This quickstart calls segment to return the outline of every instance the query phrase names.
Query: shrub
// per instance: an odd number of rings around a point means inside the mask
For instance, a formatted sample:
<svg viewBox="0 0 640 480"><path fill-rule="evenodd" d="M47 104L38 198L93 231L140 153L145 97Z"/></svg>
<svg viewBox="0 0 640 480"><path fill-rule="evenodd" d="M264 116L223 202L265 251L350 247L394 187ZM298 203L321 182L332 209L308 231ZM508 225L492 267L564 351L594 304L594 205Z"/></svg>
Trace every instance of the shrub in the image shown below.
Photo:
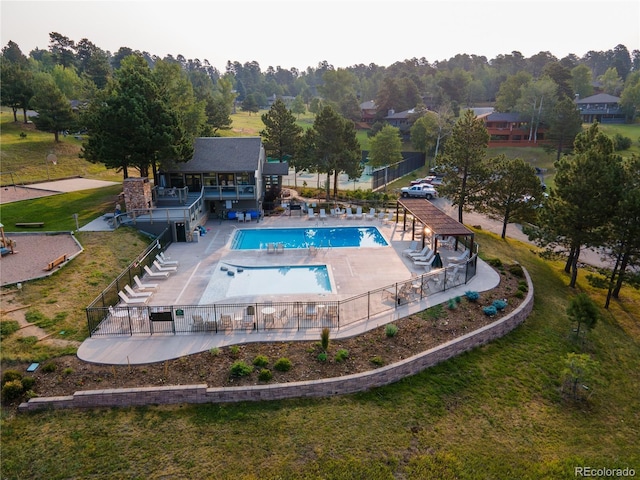
<svg viewBox="0 0 640 480"><path fill-rule="evenodd" d="M322 351L317 357L318 361L323 362L323 363L326 362L328 357L326 352Z"/></svg>
<svg viewBox="0 0 640 480"><path fill-rule="evenodd" d="M370 359L370 361L371 363L377 366L380 366L384 365L384 360L379 356L375 356Z"/></svg>
<svg viewBox="0 0 640 480"><path fill-rule="evenodd" d="M232 345L229 350L231 355L233 358L237 358L239 356L240 352L240 347L237 345Z"/></svg>
<svg viewBox="0 0 640 480"><path fill-rule="evenodd" d="M291 361L288 358L284 357L279 359L278 359L274 365L274 368L279 371L284 372L288 371L291 369L292 365Z"/></svg>
<svg viewBox="0 0 640 480"><path fill-rule="evenodd" d="M497 314L497 310L495 306L491 305L492 306L483 307L483 312L488 316L493 316Z"/></svg>
<svg viewBox="0 0 640 480"><path fill-rule="evenodd" d="M13 320L8 320L10 321L4 321L0 322L0 335L1 337L5 337L10 335L18 330L19 330L19 324L18 322Z"/></svg>
<svg viewBox="0 0 640 480"><path fill-rule="evenodd" d="M525 297L525 292L519 289L519 290L514 293L514 297L521 299Z"/></svg>
<svg viewBox="0 0 640 480"><path fill-rule="evenodd" d="M524 272L522 266L519 264L513 264L508 267L508 271L513 275L519 278L525 277L524 276Z"/></svg>
<svg viewBox="0 0 640 480"><path fill-rule="evenodd" d="M220 354L220 350L219 347L211 347L213 348L209 349L209 353L213 356L217 356Z"/></svg>
<svg viewBox="0 0 640 480"><path fill-rule="evenodd" d="M1 383L3 386L7 383L13 381L22 379L22 374L16 370L6 370L2 375Z"/></svg>
<svg viewBox="0 0 640 480"><path fill-rule="evenodd" d="M613 138L613 142L615 151L621 151L626 150L630 148L632 144L632 139L624 136L619 133L616 133Z"/></svg>
<svg viewBox="0 0 640 480"><path fill-rule="evenodd" d="M17 399L23 394L24 390L21 380L17 379L6 382L2 387L1 392L2 398L6 401L12 401Z"/></svg>
<svg viewBox="0 0 640 480"><path fill-rule="evenodd" d="M329 345L330 333L330 329L326 327L322 329L321 338L321 344L322 350L326 352L328 349Z"/></svg>
<svg viewBox="0 0 640 480"><path fill-rule="evenodd" d="M497 299L493 301L492 306L498 311L502 311L507 306L507 302L504 300Z"/></svg>
<svg viewBox="0 0 640 480"><path fill-rule="evenodd" d="M398 331L398 327L394 324L387 324L385 328L385 332L386 336L390 338L396 336L396 335Z"/></svg>
<svg viewBox="0 0 640 480"><path fill-rule="evenodd" d="M73 368L69 367L68 367L64 369L63 372L64 375L69 375L73 373Z"/></svg>
<svg viewBox="0 0 640 480"><path fill-rule="evenodd" d="M477 302L477 299L478 301L480 295L479 294L477 291L467 291L466 293L465 291L465 296L469 302Z"/></svg>
<svg viewBox="0 0 640 480"><path fill-rule="evenodd" d="M34 377L26 377L22 378L21 382L23 387L23 390L28 391L26 390L31 390L35 384L36 381Z"/></svg>
<svg viewBox="0 0 640 480"><path fill-rule="evenodd" d="M268 358L263 355L259 355L254 358L253 362L252 362L254 366L261 367L265 367L268 363Z"/></svg>
<svg viewBox="0 0 640 480"><path fill-rule="evenodd" d="M498 268L502 267L502 261L498 258L493 258L491 259L487 259L487 263L492 266L496 268Z"/></svg>
<svg viewBox="0 0 640 480"><path fill-rule="evenodd" d="M49 362L42 367L42 371L46 373L51 373L56 371L57 367L57 366L55 363L51 362Z"/></svg>
<svg viewBox="0 0 640 480"><path fill-rule="evenodd" d="M349 354L348 355L348 350L344 349L339 349L341 350L338 350L335 356L335 361L338 362L342 362L348 358Z"/></svg>
<svg viewBox="0 0 640 480"><path fill-rule="evenodd" d="M449 299L448 304L448 309L451 310L455 310L457 306L457 305L454 299L452 298L453 299Z"/></svg>
<svg viewBox="0 0 640 480"><path fill-rule="evenodd" d="M260 381L267 382L271 380L273 376L272 372L268 369L265 368L261 369L258 375L258 378Z"/></svg>
<svg viewBox="0 0 640 480"><path fill-rule="evenodd" d="M461 298L460 296L456 296L454 299L456 304L460 304L461 302Z"/></svg>
<svg viewBox="0 0 640 480"><path fill-rule="evenodd" d="M241 360L238 360L232 364L230 371L232 376L239 377L247 376L251 374L254 369L252 366Z"/></svg>

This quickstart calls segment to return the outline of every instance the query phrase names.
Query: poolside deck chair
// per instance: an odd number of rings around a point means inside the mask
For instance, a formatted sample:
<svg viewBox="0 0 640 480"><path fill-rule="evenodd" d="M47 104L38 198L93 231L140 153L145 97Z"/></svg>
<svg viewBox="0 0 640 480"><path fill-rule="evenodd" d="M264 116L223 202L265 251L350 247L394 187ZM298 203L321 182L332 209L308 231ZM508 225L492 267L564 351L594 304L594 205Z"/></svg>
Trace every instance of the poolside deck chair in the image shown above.
<svg viewBox="0 0 640 480"><path fill-rule="evenodd" d="M156 255L156 259L161 266L176 266L176 268L179 264L179 262L174 260L175 261L169 260L164 260L160 255Z"/></svg>
<svg viewBox="0 0 640 480"><path fill-rule="evenodd" d="M284 253L284 247L283 243L279 242L276 246L276 253Z"/></svg>
<svg viewBox="0 0 640 480"><path fill-rule="evenodd" d="M430 272L434 262L437 257L433 254L430 259L426 261L414 261L415 266L423 266L426 272Z"/></svg>
<svg viewBox="0 0 640 480"><path fill-rule="evenodd" d="M267 253L275 253L276 250L275 245L275 244L271 242L267 244Z"/></svg>
<svg viewBox="0 0 640 480"><path fill-rule="evenodd" d="M357 207L356 209L355 218L357 219L361 219L363 218L363 214L362 207Z"/></svg>
<svg viewBox="0 0 640 480"><path fill-rule="evenodd" d="M348 220L352 220L356 217L354 215L351 207L347 207L346 209L345 218Z"/></svg>
<svg viewBox="0 0 640 480"><path fill-rule="evenodd" d="M245 222L245 217L244 213L237 213L237 221L240 222Z"/></svg>
<svg viewBox="0 0 640 480"><path fill-rule="evenodd" d="M456 257L452 257L447 260L448 264L457 264L466 263L469 257L469 251L467 248L462 254Z"/></svg>
<svg viewBox="0 0 640 480"><path fill-rule="evenodd" d="M170 260L171 258L171 257L165 254L166 253L161 251L158 255L165 261Z"/></svg>
<svg viewBox="0 0 640 480"><path fill-rule="evenodd" d="M386 222L390 222L394 221L394 215L396 215L392 212L388 212L384 220Z"/></svg>
<svg viewBox="0 0 640 480"><path fill-rule="evenodd" d="M309 302L306 304L305 313L305 318L309 320L313 320L317 318L318 313L318 309L315 302Z"/></svg>
<svg viewBox="0 0 640 480"><path fill-rule="evenodd" d="M223 329L229 329L233 328L232 317L228 314L224 314L220 316L220 322L219 327Z"/></svg>
<svg viewBox="0 0 640 480"><path fill-rule="evenodd" d="M449 236L445 237L442 237L438 238L438 244L444 248L448 249L453 250L455 246L455 237Z"/></svg>
<svg viewBox="0 0 640 480"><path fill-rule="evenodd" d="M149 297L139 298L130 298L125 294L121 291L119 291L118 294L121 299L124 303L128 305L135 304L145 304L149 301Z"/></svg>
<svg viewBox="0 0 640 480"><path fill-rule="evenodd" d="M420 251L413 253L408 253L407 256L412 258L417 257L422 257L426 256L429 251L431 250L429 246L427 245L420 250Z"/></svg>
<svg viewBox="0 0 640 480"><path fill-rule="evenodd" d="M150 290L155 289L159 286L158 285L157 283L143 283L137 275L134 275L134 280L138 289L141 290Z"/></svg>
<svg viewBox="0 0 640 480"><path fill-rule="evenodd" d="M172 272L177 271L177 267L175 266L163 266L158 263L157 260L154 260L153 264L157 271L164 272Z"/></svg>
<svg viewBox="0 0 640 480"><path fill-rule="evenodd" d="M414 253L418 253L418 242L417 240L413 240L410 245L409 248L403 250L402 252L404 256L409 256L409 254Z"/></svg>
<svg viewBox="0 0 640 480"><path fill-rule="evenodd" d="M380 211L377 215L377 219L381 222L383 222L386 216L386 213L384 211Z"/></svg>
<svg viewBox="0 0 640 480"><path fill-rule="evenodd" d="M426 255L418 257L414 256L411 257L414 263L419 262L426 262L431 260L434 256L434 251L430 249L429 249Z"/></svg>
<svg viewBox="0 0 640 480"><path fill-rule="evenodd" d="M332 208L331 210L330 208L330 215L331 217L335 217L336 215L336 209Z"/></svg>
<svg viewBox="0 0 640 480"><path fill-rule="evenodd" d="M319 219L322 220L326 220L327 217L325 209L320 209L319 214Z"/></svg>
<svg viewBox="0 0 640 480"><path fill-rule="evenodd" d="M153 292L148 292L144 291L138 292L134 291L129 285L125 285L124 290L125 290L127 295L131 298L145 298L153 296Z"/></svg>
<svg viewBox="0 0 640 480"><path fill-rule="evenodd" d="M375 208L370 208L369 213L365 215L367 220L372 220L376 218L376 213Z"/></svg>
<svg viewBox="0 0 640 480"><path fill-rule="evenodd" d="M149 267L145 265L144 269L148 276L152 278L166 278L170 275L168 271L162 271L156 272L152 271Z"/></svg>
<svg viewBox="0 0 640 480"><path fill-rule="evenodd" d="M314 210L313 208L308 208L308 219L312 220L315 219L315 215Z"/></svg>

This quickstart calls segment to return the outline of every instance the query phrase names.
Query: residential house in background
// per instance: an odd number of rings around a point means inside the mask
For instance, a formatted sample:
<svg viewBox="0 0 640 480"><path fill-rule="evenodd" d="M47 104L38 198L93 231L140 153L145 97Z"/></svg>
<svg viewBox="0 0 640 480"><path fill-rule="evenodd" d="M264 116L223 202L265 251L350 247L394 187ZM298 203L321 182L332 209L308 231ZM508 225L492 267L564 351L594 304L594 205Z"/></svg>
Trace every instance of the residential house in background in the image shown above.
<svg viewBox="0 0 640 480"><path fill-rule="evenodd" d="M626 120L626 116L620 104L620 98L615 96L604 93L600 93L585 98L576 100L576 104L582 118L583 123L592 123L596 122L603 123L624 123Z"/></svg>
<svg viewBox="0 0 640 480"><path fill-rule="evenodd" d="M509 112L490 112L479 115L478 118L483 120L490 135L489 147L494 146L531 146L545 141L545 135L547 132L547 128L543 123L536 126L531 124L530 119L526 118L519 113Z"/></svg>
<svg viewBox="0 0 640 480"><path fill-rule="evenodd" d="M361 114L361 121L367 124L372 124L376 122L377 108L375 103L373 100L369 100L360 104L359 106Z"/></svg>

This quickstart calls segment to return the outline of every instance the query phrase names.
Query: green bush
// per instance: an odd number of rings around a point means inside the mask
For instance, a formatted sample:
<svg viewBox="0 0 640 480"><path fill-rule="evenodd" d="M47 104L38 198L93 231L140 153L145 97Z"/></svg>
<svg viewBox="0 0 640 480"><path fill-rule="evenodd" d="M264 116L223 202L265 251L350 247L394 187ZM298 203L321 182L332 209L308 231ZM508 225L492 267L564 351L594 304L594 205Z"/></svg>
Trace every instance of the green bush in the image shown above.
<svg viewBox="0 0 640 480"><path fill-rule="evenodd" d="M519 289L519 290L514 293L514 297L521 299L525 297L525 292Z"/></svg>
<svg viewBox="0 0 640 480"><path fill-rule="evenodd" d="M271 380L273 376L272 372L268 369L265 368L261 369L258 375L258 378L260 381L267 382Z"/></svg>
<svg viewBox="0 0 640 480"><path fill-rule="evenodd" d="M247 376L251 374L254 370L253 366L249 365L246 362L239 360L233 363L230 370L232 376L239 377Z"/></svg>
<svg viewBox="0 0 640 480"><path fill-rule="evenodd" d="M466 293L465 291L465 296L469 302L477 302L477 299L478 301L480 295L479 294L477 291L467 291Z"/></svg>
<svg viewBox="0 0 640 480"><path fill-rule="evenodd" d="M239 356L240 352L240 347L237 345L232 345L229 349L229 351L231 355L233 358L237 358Z"/></svg>
<svg viewBox="0 0 640 480"><path fill-rule="evenodd" d="M3 372L2 376L1 383L3 386L7 383L13 381L22 379L22 374L16 370L11 370L11 369Z"/></svg>
<svg viewBox="0 0 640 480"><path fill-rule="evenodd" d="M6 382L2 387L1 392L2 398L6 401L12 401L20 398L24 391L23 385L20 379L17 379Z"/></svg>
<svg viewBox="0 0 640 480"><path fill-rule="evenodd" d="M457 305L454 299L452 298L453 299L449 299L448 304L448 309L451 310L455 310L457 307Z"/></svg>
<svg viewBox="0 0 640 480"><path fill-rule="evenodd" d="M45 373L51 373L56 371L57 367L57 366L55 363L51 362L49 362L42 367L42 371Z"/></svg>
<svg viewBox="0 0 640 480"><path fill-rule="evenodd" d="M498 258L490 258L492 259L487 259L486 262L490 265L496 268L501 268L502 266L502 261Z"/></svg>
<svg viewBox="0 0 640 480"><path fill-rule="evenodd" d="M21 381L23 388L24 391L31 390L35 384L36 381L34 377L23 377Z"/></svg>
<svg viewBox="0 0 640 480"><path fill-rule="evenodd" d="M384 365L384 360L379 356L375 356L370 359L370 361L371 363L377 366L380 366Z"/></svg>
<svg viewBox="0 0 640 480"><path fill-rule="evenodd" d="M279 359L278 359L274 365L274 368L279 371L284 372L288 371L292 368L292 364L290 360L288 358L284 357Z"/></svg>
<svg viewBox="0 0 640 480"><path fill-rule="evenodd" d="M8 320L10 321L4 321L0 322L0 337L5 337L10 335L18 330L19 330L19 324L18 322L13 320Z"/></svg>
<svg viewBox="0 0 640 480"><path fill-rule="evenodd" d="M253 362L252 362L254 366L261 367L265 367L268 363L268 358L263 355L259 355L254 358Z"/></svg>
<svg viewBox="0 0 640 480"><path fill-rule="evenodd" d="M344 349L339 349L341 350L338 350L335 356L335 361L338 362L342 362L348 358L349 356L348 350Z"/></svg>
<svg viewBox="0 0 640 480"><path fill-rule="evenodd" d="M494 316L497 314L497 310L495 306L491 305L492 306L483 307L483 312L488 316Z"/></svg>
<svg viewBox="0 0 640 480"><path fill-rule="evenodd" d="M321 344L322 350L326 352L328 350L330 337L330 329L326 327L322 329L321 336Z"/></svg>
<svg viewBox="0 0 640 480"><path fill-rule="evenodd" d="M523 278L524 276L524 271L521 265L519 264L513 264L508 267L508 271L513 275L519 278Z"/></svg>
<svg viewBox="0 0 640 480"><path fill-rule="evenodd" d="M323 362L323 363L326 362L328 357L326 352L322 351L317 357L318 361Z"/></svg>
<svg viewBox="0 0 640 480"><path fill-rule="evenodd" d="M398 327L394 324L387 324L385 328L385 333L387 337L392 338L390 337L395 337L398 332Z"/></svg>
<svg viewBox="0 0 640 480"><path fill-rule="evenodd" d="M504 300L497 299L493 301L492 306L498 311L502 311L507 306L507 302Z"/></svg>
<svg viewBox="0 0 640 480"><path fill-rule="evenodd" d="M213 348L209 349L209 353L213 356L217 356L220 354L220 350L219 347L211 347Z"/></svg>

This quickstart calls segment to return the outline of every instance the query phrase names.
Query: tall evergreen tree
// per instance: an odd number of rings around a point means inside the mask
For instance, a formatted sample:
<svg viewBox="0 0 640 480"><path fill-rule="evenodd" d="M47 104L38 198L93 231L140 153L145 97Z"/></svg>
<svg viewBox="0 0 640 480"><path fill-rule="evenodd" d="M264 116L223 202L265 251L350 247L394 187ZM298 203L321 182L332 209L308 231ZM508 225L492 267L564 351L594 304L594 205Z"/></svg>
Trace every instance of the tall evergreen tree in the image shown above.
<svg viewBox="0 0 640 480"><path fill-rule="evenodd" d="M72 129L77 119L71 108L70 102L59 89L49 74L41 73L36 76L34 83L34 94L30 101L30 107L38 113L32 119L37 129L53 133L55 138L55 142L59 142L59 132L66 130Z"/></svg>
<svg viewBox="0 0 640 480"><path fill-rule="evenodd" d="M477 118L471 110L467 110L464 115L457 121L447 142L445 154L441 158L445 181L440 190L441 194L449 198L453 204L458 206L458 221L463 224L463 212L466 206L473 208L481 199L481 194L489 178L489 173L485 159L485 155L490 136L482 120Z"/></svg>
<svg viewBox="0 0 640 480"><path fill-rule="evenodd" d="M277 99L273 104L268 112L261 116L265 129L260 132L267 156L272 158L277 159L281 162L293 156L298 148L298 146L302 132L302 128L296 124L296 120L292 113L288 110L285 104L281 99Z"/></svg>

